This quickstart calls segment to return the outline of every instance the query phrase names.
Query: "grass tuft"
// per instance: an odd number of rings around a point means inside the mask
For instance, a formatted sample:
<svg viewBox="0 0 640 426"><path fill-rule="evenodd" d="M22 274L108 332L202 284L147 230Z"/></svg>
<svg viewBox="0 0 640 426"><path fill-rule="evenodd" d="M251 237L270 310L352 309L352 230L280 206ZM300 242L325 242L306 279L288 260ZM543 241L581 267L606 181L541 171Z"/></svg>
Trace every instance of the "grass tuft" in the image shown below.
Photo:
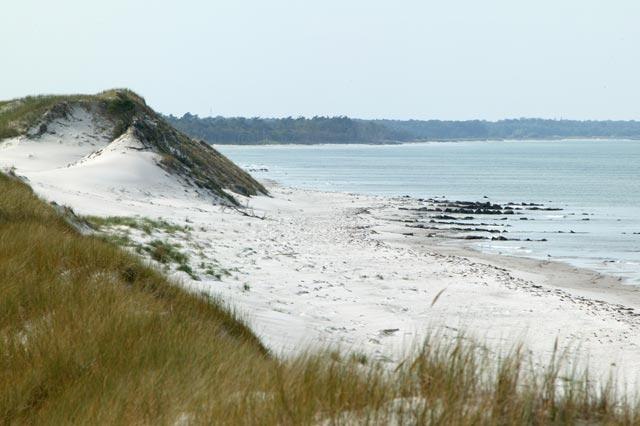
<svg viewBox="0 0 640 426"><path fill-rule="evenodd" d="M143 231L145 234L150 235L155 232L163 232L167 234L174 234L178 232L187 233L191 231L191 227L174 224L162 219L154 219L143 217L109 216L111 217L88 216L84 218L95 228L99 230L108 227L122 226L137 229Z"/></svg>

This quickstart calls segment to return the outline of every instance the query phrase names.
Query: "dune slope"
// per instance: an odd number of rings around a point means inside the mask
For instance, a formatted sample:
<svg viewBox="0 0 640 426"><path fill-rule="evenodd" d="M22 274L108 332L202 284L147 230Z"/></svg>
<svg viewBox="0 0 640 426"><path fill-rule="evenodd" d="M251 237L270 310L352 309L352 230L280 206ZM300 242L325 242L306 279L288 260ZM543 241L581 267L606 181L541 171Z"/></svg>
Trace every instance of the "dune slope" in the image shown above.
<svg viewBox="0 0 640 426"><path fill-rule="evenodd" d="M0 167L7 169L15 168L35 182L51 182L59 179L66 190L82 192L88 184L95 189L95 184L102 183L101 188L108 192L119 191L125 193L148 192L156 188L166 188L168 193L191 192L201 197L208 197L215 203L238 204L233 193L248 196L267 193L266 189L249 175L208 145L190 138L175 129L149 107L141 97L127 90L113 90L94 95L32 97L5 102L0 108L0 140Z"/></svg>

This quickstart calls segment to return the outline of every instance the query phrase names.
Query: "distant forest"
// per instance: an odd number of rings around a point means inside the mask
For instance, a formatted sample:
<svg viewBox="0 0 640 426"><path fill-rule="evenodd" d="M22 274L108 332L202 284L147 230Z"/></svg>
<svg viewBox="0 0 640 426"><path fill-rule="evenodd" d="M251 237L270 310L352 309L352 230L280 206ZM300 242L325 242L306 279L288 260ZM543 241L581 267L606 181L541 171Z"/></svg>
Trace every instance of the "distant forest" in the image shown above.
<svg viewBox="0 0 640 426"><path fill-rule="evenodd" d="M364 120L341 117L286 118L274 119L269 118L215 117L201 118L195 115L188 113L181 117L169 116L164 117L174 126L191 136L213 144L305 144L328 143L336 144L347 143L385 143L440 140L530 139L589 138L621 138L640 139L640 121L589 121L534 119L527 118L502 120L494 122L479 120L464 121L418 120Z"/></svg>
<svg viewBox="0 0 640 426"><path fill-rule="evenodd" d="M214 117L203 118L187 113L181 119L172 116L166 117L169 122L177 128L192 137L201 139L213 144L257 144L280 143L312 144L317 143L377 143L408 140L406 134L393 130L382 124L371 121L355 120L345 117L284 118L280 119L246 118L238 117L234 118Z"/></svg>

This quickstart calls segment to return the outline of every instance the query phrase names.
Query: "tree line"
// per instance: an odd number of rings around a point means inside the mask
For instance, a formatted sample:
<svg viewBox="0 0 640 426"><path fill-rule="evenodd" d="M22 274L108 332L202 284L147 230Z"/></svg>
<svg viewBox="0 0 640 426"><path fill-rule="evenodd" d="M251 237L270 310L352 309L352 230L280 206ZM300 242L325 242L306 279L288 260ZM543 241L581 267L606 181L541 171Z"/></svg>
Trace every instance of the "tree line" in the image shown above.
<svg viewBox="0 0 640 426"><path fill-rule="evenodd" d="M197 115L186 113L180 118L170 115L165 117L169 123L190 136L214 144L306 144L329 143L335 144L350 143L384 143L437 140L529 139L590 138L623 138L640 139L640 121L591 121L536 119L525 118L500 120L495 122L480 120L456 121L430 120L362 120L342 116L336 117L261 118L225 117L210 117L202 118Z"/></svg>

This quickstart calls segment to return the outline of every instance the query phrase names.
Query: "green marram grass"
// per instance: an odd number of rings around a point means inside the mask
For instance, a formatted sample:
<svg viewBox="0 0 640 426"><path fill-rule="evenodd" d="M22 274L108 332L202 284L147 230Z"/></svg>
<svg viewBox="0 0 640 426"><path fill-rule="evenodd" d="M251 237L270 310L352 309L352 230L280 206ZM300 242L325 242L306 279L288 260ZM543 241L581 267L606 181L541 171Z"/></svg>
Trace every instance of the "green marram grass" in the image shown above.
<svg viewBox="0 0 640 426"><path fill-rule="evenodd" d="M177 264L177 270L187 273L192 279L200 280L189 264L189 256L181 250L181 245L160 239L155 239L145 243L135 242L131 239L130 230L135 228L150 237L158 233L169 235L181 233L188 239L191 227L174 224L162 219L155 219L140 217L113 216L109 217L88 216L83 219L99 232L101 237L120 246L132 248L140 254L146 253L155 261L167 266Z"/></svg>
<svg viewBox="0 0 640 426"><path fill-rule="evenodd" d="M220 300L203 295L189 293L134 255L96 236L81 235L22 182L0 174L0 386L0 424L114 424L195 424L262 425L419 424L452 425L640 424L640 411L636 400L616 393L614 385L596 386L583 373L563 374L561 356L550 361L546 368L533 369L519 348L500 356L464 336L448 337L434 333L399 365L388 365L365 353L335 350L310 351L291 358L282 358L268 352L244 322Z"/></svg>
<svg viewBox="0 0 640 426"><path fill-rule="evenodd" d="M0 139L18 136L23 134L40 120L44 114L54 106L63 102L89 105L98 103L110 115L120 132L116 137L125 129L135 108L134 98L144 103L144 100L136 94L126 89L113 89L94 95L48 95L30 96L23 98L0 102Z"/></svg>
<svg viewBox="0 0 640 426"><path fill-rule="evenodd" d="M160 231L169 234L174 234L178 232L189 233L192 229L188 226L178 225L167 221L163 219L153 219L145 217L113 216L106 217L92 216L88 216L84 218L96 229L101 229L109 227L120 226L137 229L142 231L149 236L154 232Z"/></svg>

